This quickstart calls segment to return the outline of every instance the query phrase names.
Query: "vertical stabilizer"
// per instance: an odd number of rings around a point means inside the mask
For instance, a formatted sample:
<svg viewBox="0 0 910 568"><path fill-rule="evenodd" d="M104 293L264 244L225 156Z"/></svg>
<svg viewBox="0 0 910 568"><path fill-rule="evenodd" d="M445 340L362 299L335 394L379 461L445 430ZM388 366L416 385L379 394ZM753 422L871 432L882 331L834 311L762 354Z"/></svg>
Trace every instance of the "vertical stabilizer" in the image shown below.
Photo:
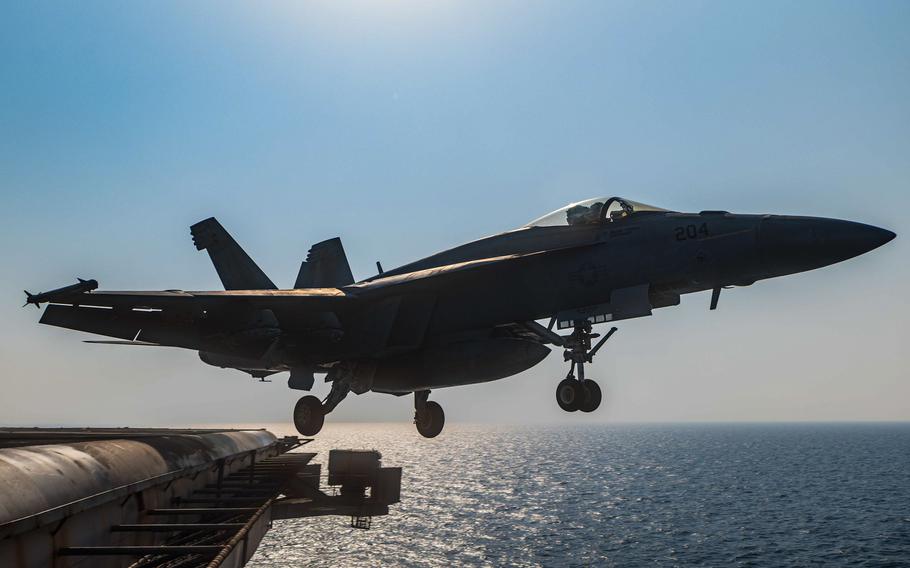
<svg viewBox="0 0 910 568"><path fill-rule="evenodd" d="M275 285L247 254L213 216L189 227L197 250L206 250L226 290L235 290L276 289Z"/></svg>
<svg viewBox="0 0 910 568"><path fill-rule="evenodd" d="M305 260L302 264L294 288L317 288L346 286L354 282L353 276L340 239L336 237L316 244L311 247Z"/></svg>

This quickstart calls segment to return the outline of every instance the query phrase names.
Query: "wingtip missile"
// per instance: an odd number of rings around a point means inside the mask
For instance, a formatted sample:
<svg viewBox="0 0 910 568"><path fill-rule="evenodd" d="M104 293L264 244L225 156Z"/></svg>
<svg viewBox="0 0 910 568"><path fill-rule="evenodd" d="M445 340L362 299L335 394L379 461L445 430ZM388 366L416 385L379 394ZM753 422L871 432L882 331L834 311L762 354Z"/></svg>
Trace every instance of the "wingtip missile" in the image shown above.
<svg viewBox="0 0 910 568"><path fill-rule="evenodd" d="M74 284L49 291L36 294L32 294L25 290L26 302L23 307L32 304L39 308L42 303L57 301L71 298L72 296L92 291L98 288L98 282L93 279L85 279L77 278L78 282Z"/></svg>

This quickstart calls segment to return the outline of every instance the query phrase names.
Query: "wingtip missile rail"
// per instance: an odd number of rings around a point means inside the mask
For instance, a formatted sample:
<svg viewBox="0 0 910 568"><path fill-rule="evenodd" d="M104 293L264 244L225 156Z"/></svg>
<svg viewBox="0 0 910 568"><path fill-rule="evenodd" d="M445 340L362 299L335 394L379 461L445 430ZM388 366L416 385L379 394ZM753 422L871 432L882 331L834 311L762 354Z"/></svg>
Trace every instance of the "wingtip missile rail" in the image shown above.
<svg viewBox="0 0 910 568"><path fill-rule="evenodd" d="M49 291L36 294L32 294L27 291L24 291L27 297L26 302L23 307L33 303L39 309L40 304L68 298L78 294L89 292L98 288L98 282L94 279L85 279L77 278L78 282L74 284Z"/></svg>

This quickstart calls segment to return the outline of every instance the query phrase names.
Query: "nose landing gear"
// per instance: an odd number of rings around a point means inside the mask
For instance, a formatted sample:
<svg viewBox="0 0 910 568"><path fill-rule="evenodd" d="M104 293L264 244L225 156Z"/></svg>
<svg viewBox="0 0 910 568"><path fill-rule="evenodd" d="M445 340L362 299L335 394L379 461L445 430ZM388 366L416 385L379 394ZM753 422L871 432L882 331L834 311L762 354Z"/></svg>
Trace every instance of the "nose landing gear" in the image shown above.
<svg viewBox="0 0 910 568"><path fill-rule="evenodd" d="M593 332L590 322L584 321L576 324L571 335L564 337L562 345L565 349L564 354L564 360L572 362L566 378L559 383L556 392L557 403L564 411L571 412L577 411L592 412L598 408L602 399L602 393L599 386L595 381L585 378L584 363L591 363L595 354L616 331L617 327L612 327L608 333L601 338L592 349L591 340L601 336ZM575 372L576 368L579 374L576 379Z"/></svg>
<svg viewBox="0 0 910 568"><path fill-rule="evenodd" d="M602 399L602 394L599 385L594 381L589 379L579 380L573 377L565 379L559 383L556 394L557 404L566 412L582 411L587 413L592 412L598 408Z"/></svg>

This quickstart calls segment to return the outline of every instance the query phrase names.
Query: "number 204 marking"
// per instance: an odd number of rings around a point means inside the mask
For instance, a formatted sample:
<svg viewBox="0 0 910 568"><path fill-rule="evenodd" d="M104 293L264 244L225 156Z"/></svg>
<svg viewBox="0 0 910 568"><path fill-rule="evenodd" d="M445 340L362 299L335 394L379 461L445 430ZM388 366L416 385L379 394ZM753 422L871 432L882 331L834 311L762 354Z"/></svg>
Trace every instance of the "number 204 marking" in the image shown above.
<svg viewBox="0 0 910 568"><path fill-rule="evenodd" d="M692 224L675 228L675 238L679 241L690 239L695 239L701 237L707 237L709 233L706 222L699 225Z"/></svg>

